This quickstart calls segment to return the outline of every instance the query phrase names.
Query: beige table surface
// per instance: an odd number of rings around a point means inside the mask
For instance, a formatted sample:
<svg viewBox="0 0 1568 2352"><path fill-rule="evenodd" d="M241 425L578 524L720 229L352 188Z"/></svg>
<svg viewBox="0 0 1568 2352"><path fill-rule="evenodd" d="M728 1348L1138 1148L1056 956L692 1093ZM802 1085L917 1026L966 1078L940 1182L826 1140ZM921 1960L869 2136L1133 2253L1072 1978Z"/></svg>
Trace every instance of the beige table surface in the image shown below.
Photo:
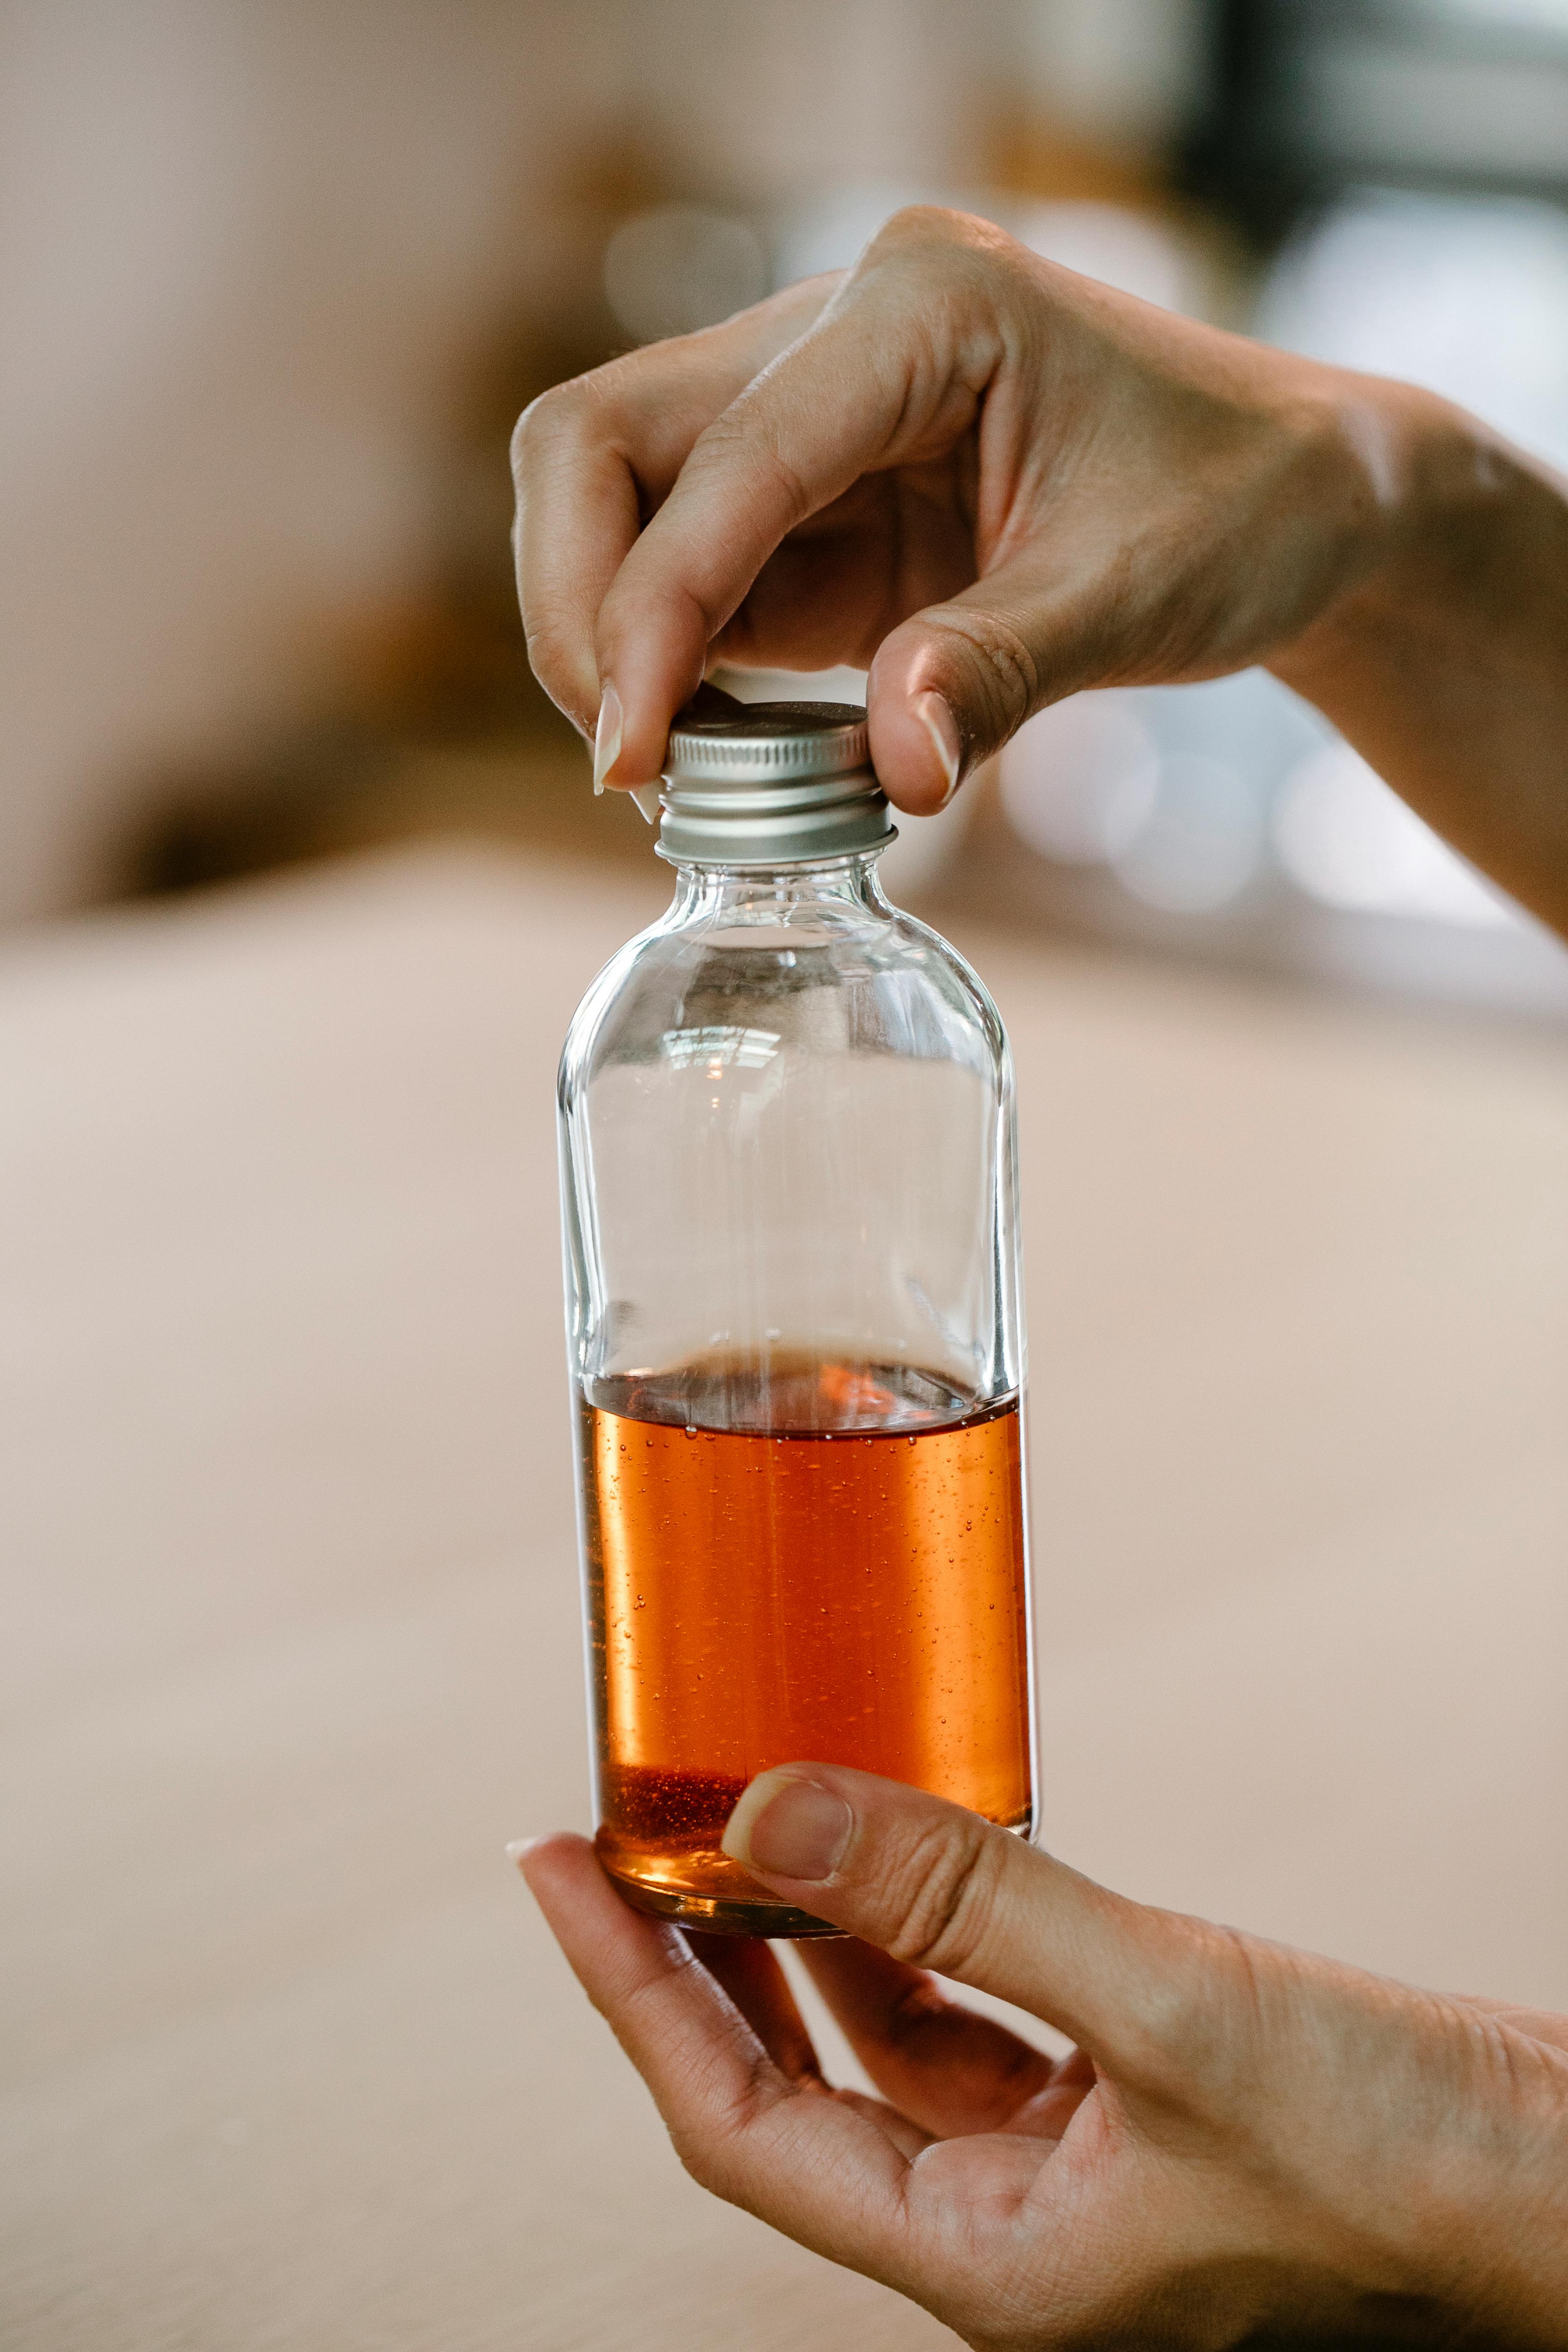
<svg viewBox="0 0 1568 2352"><path fill-rule="evenodd" d="M710 2201L680 2175L640 2087L567 1978L500 1854L505 1838L585 1817L585 1769L553 1202L552 1066L574 1002L600 960L660 903L664 879L524 866L463 849L391 856L163 911L107 915L12 945L0 960L5 1634L2 2343L35 2352L489 2351L875 2351L952 2342L932 2321ZM1024 1102L1047 1833L1055 1849L1121 1886L1422 1979L1568 2005L1568 1057L1562 1038L1370 1013L966 935L1013 1026Z"/></svg>

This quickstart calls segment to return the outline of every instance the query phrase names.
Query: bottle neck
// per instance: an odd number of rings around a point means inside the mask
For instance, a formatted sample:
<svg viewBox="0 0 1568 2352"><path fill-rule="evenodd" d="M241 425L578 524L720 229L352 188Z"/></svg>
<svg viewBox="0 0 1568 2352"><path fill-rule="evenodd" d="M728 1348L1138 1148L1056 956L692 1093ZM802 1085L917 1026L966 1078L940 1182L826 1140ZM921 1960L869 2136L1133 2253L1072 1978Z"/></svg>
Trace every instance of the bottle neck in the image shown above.
<svg viewBox="0 0 1568 2352"><path fill-rule="evenodd" d="M720 921L726 926L750 924L770 927L807 919L814 914L887 919L895 912L882 892L875 871L879 850L773 870L678 864L676 894L667 919L671 924Z"/></svg>

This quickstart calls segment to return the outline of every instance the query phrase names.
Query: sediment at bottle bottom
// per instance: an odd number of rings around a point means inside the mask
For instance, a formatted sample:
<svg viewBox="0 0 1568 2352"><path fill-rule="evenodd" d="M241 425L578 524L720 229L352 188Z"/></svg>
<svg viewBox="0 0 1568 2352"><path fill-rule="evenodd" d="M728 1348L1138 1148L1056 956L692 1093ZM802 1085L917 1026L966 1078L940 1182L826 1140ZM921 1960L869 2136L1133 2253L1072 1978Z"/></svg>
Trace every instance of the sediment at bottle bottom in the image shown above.
<svg viewBox="0 0 1568 2352"><path fill-rule="evenodd" d="M628 1788L625 1780L601 1801L605 1818L596 1833L595 1848L626 1900L654 1916L710 1931L789 1939L829 1936L842 1932L803 1910L783 1904L722 1853L719 1843L726 1820L746 1784L743 1780L695 1773L650 1775L650 1784ZM1027 1804L1016 1818L996 1824L1027 1836L1033 1824Z"/></svg>

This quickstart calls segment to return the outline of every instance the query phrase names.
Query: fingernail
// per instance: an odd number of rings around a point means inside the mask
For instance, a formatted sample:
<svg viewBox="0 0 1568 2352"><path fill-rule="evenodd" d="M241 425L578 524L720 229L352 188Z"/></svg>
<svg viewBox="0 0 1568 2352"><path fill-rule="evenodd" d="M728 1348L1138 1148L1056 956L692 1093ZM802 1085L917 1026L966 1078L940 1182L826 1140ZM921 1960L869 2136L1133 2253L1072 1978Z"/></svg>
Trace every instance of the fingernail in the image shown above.
<svg viewBox="0 0 1568 2352"><path fill-rule="evenodd" d="M619 697L612 683L605 683L595 730L594 758L594 792L601 795L605 788L605 778L619 756L622 740L623 714Z"/></svg>
<svg viewBox="0 0 1568 2352"><path fill-rule="evenodd" d="M515 1865L520 1864L522 1860L542 1840L535 1835L509 1843L504 1849L507 1858Z"/></svg>
<svg viewBox="0 0 1568 2352"><path fill-rule="evenodd" d="M651 824L658 822L660 814L660 796L658 785L648 785L632 790L629 795L647 822Z"/></svg>
<svg viewBox="0 0 1568 2352"><path fill-rule="evenodd" d="M962 744L954 715L945 698L935 691L926 691L916 697L913 708L931 739L939 757L946 782L946 788L941 806L945 806L957 788L962 757Z"/></svg>
<svg viewBox="0 0 1568 2352"><path fill-rule="evenodd" d="M811 1780L771 1772L759 1777L746 1791L728 1821L721 1841L722 1849L731 1859L768 1874L806 1882L822 1882L830 1876L842 1858L854 1826L854 1814L844 1798Z"/></svg>

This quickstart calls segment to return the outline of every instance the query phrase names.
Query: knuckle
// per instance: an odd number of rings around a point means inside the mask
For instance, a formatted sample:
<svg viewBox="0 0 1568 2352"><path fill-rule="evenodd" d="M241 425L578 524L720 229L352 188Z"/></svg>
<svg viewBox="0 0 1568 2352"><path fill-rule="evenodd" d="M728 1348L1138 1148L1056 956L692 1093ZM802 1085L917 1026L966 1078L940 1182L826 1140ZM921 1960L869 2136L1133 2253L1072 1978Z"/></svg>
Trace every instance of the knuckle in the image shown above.
<svg viewBox="0 0 1568 2352"><path fill-rule="evenodd" d="M771 436L763 442L760 454L775 483L781 502L795 522L805 520L811 513L814 502L808 487L798 471L785 457Z"/></svg>
<svg viewBox="0 0 1568 2352"><path fill-rule="evenodd" d="M551 664L568 659L575 649L578 633L576 611L564 598L536 586L531 588L524 602L522 614L526 641L531 656Z"/></svg>
<svg viewBox="0 0 1568 2352"><path fill-rule="evenodd" d="M513 480L521 490L527 472L557 447L563 439L579 435L595 402L592 377L579 376L552 386L531 401L518 418L510 436L510 454Z"/></svg>
<svg viewBox="0 0 1568 2352"><path fill-rule="evenodd" d="M878 228L868 248L868 255L924 249L963 242L960 233L965 216L953 209L932 204L911 204L900 207Z"/></svg>
<svg viewBox="0 0 1568 2352"><path fill-rule="evenodd" d="M996 1834L979 1820L964 1818L956 1823L943 1822L932 1829L917 1846L909 1868L909 1892L898 1933L887 1948L895 1958L946 1975L962 1976L971 1967L988 1937L995 1915L1005 1857Z"/></svg>
<svg viewBox="0 0 1568 2352"><path fill-rule="evenodd" d="M523 409L512 429L509 453L514 481L521 484L525 472L541 449L553 436L563 416L565 386L554 386L536 397Z"/></svg>
<svg viewBox="0 0 1568 2352"><path fill-rule="evenodd" d="M523 623L525 647L529 663L538 679L552 696L569 692L574 669L574 648L564 631L525 612Z"/></svg>
<svg viewBox="0 0 1568 2352"><path fill-rule="evenodd" d="M1267 2004L1251 1940L1234 1929L1195 1921L1179 1922L1162 1974L1125 2004L1121 2024L1123 2075L1149 2093L1176 2085L1189 2101L1196 2095L1224 2103L1236 2084L1255 2070L1261 2016Z"/></svg>
<svg viewBox="0 0 1568 2352"><path fill-rule="evenodd" d="M709 2132L671 2127L669 2137L679 2160L689 2178L708 2193L726 2199L731 2169L726 2159L724 2143Z"/></svg>
<svg viewBox="0 0 1568 2352"><path fill-rule="evenodd" d="M749 2132L763 2110L777 2098L781 2085L776 2068L759 2047L740 2089L722 2092L713 2084L697 2102L699 2116L692 2120L670 2120L669 2137L683 2168L702 2189L730 2202L743 2202L754 2169Z"/></svg>
<svg viewBox="0 0 1568 2352"><path fill-rule="evenodd" d="M1003 614L978 610L949 611L934 618L936 635L951 641L950 650L975 690L987 751L999 747L1040 704L1045 696L1040 664L1022 631Z"/></svg>
<svg viewBox="0 0 1568 2352"><path fill-rule="evenodd" d="M912 204L892 214L875 233L862 256L862 266L889 260L929 268L942 268L951 273L955 285L972 285L976 270L984 273L1016 265L1026 252L1006 232L987 220L958 209L930 204Z"/></svg>
<svg viewBox="0 0 1568 2352"><path fill-rule="evenodd" d="M765 394L773 389L758 386L744 394L704 429L689 462L689 473L710 471L721 477L741 465L759 487L769 486L774 495L770 502L782 508L793 522L809 516L815 502L808 484L780 446L781 422Z"/></svg>

